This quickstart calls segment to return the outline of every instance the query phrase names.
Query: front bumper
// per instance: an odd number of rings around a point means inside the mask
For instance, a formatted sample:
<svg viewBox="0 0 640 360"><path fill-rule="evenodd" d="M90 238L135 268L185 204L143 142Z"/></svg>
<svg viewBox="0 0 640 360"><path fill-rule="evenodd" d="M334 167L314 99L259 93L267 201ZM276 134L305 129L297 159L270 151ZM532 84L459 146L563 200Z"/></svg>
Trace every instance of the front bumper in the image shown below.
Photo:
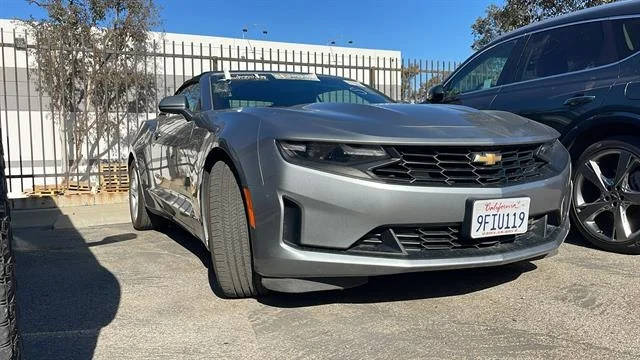
<svg viewBox="0 0 640 360"><path fill-rule="evenodd" d="M251 187L257 222L252 238L255 271L266 277L287 277L291 278L371 276L398 273L499 265L533 258L552 253L561 245L569 231L568 213L570 197L570 166L568 161L565 169L555 176L543 180L501 188L489 188L425 187L388 184L336 175L287 163L277 154L261 157L265 185ZM348 253L348 249L372 229L389 224L435 224L464 222L467 199L486 199L527 196L531 198L530 215L559 214L560 223L544 235L493 249L479 249L475 251L440 253L433 257L421 259ZM300 207L299 232L294 243L284 241L284 224L285 199Z"/></svg>

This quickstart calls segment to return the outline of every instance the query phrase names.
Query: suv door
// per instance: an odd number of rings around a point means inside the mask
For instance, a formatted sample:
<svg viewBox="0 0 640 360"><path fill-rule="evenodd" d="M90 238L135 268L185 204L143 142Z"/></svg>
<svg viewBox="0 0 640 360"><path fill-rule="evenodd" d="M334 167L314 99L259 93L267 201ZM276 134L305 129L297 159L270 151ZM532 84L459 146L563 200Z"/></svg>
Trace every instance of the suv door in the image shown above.
<svg viewBox="0 0 640 360"><path fill-rule="evenodd" d="M503 86L500 92L494 101L492 108L513 112L548 125L563 133L579 120L590 116L602 103L618 75L619 67L617 63L615 44L610 38L611 27L608 21L594 21L536 32L530 35L520 60L514 83Z"/></svg>
<svg viewBox="0 0 640 360"><path fill-rule="evenodd" d="M637 118L640 113L640 17L631 17L612 20L611 22L618 52L618 57L621 61L620 69L620 73L604 105L612 112L637 114L632 116L625 115L625 118Z"/></svg>
<svg viewBox="0 0 640 360"><path fill-rule="evenodd" d="M467 64L462 66L452 77L443 84L445 96L442 103L458 104L481 109L486 109L490 107L502 84L510 82L518 60L524 40L523 38L517 38L498 44L480 53L470 60Z"/></svg>

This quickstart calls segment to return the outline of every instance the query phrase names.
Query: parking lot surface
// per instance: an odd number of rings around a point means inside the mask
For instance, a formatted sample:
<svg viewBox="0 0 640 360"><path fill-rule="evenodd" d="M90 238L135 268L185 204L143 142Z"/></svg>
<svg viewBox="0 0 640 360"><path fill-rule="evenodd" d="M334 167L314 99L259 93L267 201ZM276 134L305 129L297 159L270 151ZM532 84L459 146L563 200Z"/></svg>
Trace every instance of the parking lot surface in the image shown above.
<svg viewBox="0 0 640 360"><path fill-rule="evenodd" d="M210 275L208 252L198 241L180 229L170 228L162 232L136 232L127 224L106 227L63 230L19 230L15 235L20 321L25 359L320 359L531 358L597 358L640 359L640 257L613 254L590 248L577 238L570 238L556 257L493 268L412 274L374 278L365 286L340 292L294 295L278 294L259 299L227 300L218 296L214 277Z"/></svg>

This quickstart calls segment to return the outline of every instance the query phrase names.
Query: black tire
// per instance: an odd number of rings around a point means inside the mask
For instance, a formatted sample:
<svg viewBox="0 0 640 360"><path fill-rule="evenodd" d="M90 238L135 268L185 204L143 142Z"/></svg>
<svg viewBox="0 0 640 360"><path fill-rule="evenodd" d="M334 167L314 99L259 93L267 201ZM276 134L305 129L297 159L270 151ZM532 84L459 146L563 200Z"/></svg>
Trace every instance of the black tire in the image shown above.
<svg viewBox="0 0 640 360"><path fill-rule="evenodd" d="M580 220L578 208L583 208L577 202L580 196L583 200L585 195L579 195L581 184L580 178L584 172L588 162L610 152L614 155L616 150L628 153L640 160L640 138L630 137L618 137L600 141L590 146L583 152L575 163L575 167L573 175L574 185L570 215L574 226L587 241L599 248L609 251L628 254L640 254L640 235L634 236L640 229L640 203L633 203L624 195L618 202L623 201L630 205L626 212L628 217L633 218L627 223L632 233L629 240L620 239L616 237L616 231L610 237L607 230L591 228ZM640 192L640 167L631 162L630 170L624 187L625 191ZM611 159L601 160L611 166L617 166L617 162L612 154ZM623 193L617 189L615 184L606 183L605 187L613 188L619 194ZM606 205L615 209L616 200L612 199L612 204ZM604 169L608 174L612 174L610 169ZM606 203L598 198L598 202ZM622 155L617 157L620 159ZM596 222L592 220L592 224Z"/></svg>
<svg viewBox="0 0 640 360"><path fill-rule="evenodd" d="M131 220L134 229L139 230L150 230L158 227L160 220L156 215L150 213L146 207L138 172L134 161L129 167L130 188L129 193L129 204ZM134 202L137 202L137 206L134 206Z"/></svg>
<svg viewBox="0 0 640 360"><path fill-rule="evenodd" d="M208 225L206 229L209 233L209 247L212 259L213 269L221 289L225 296L232 298L253 297L263 293L260 278L253 270L249 231L246 211L240 187L232 169L223 161L217 161L210 172L208 194L208 212L207 217Z"/></svg>

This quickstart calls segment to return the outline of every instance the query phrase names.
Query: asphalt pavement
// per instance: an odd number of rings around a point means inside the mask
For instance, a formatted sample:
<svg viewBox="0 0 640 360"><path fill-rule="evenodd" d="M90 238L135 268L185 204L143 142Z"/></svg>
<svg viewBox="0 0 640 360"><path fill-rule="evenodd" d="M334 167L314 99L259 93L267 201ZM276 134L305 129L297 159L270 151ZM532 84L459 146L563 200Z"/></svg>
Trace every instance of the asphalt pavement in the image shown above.
<svg viewBox="0 0 640 360"><path fill-rule="evenodd" d="M18 229L15 235L20 323L25 359L311 359L552 358L572 359L593 358L640 359L640 256L617 255L590 248L573 235L555 257L492 268L411 274L374 278L365 286L344 291L295 295L277 294L259 299L228 300L220 297L205 247L184 231L173 227L161 232L136 232L128 225L112 225L103 227L57 230Z"/></svg>

